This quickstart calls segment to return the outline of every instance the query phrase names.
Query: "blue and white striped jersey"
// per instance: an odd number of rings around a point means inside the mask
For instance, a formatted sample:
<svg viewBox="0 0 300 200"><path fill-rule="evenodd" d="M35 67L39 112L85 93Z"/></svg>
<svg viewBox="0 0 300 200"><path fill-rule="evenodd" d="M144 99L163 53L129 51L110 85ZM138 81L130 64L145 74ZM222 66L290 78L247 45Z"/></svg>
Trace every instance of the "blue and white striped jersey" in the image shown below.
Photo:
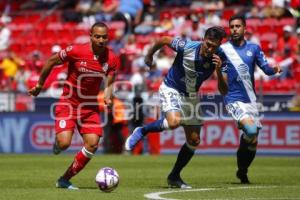
<svg viewBox="0 0 300 200"><path fill-rule="evenodd" d="M221 70L225 73L227 73L228 81L228 92L224 99L225 104L232 103L236 101L240 101L246 103L251 103L256 102L256 96L255 89L254 76L255 66L257 65L263 70L265 74L270 75L274 75L275 73L273 69L269 65L262 50L258 45L248 41L245 41L244 45L238 47L234 45L229 41L221 45L221 47L227 58L227 65Z"/></svg>
<svg viewBox="0 0 300 200"><path fill-rule="evenodd" d="M212 63L212 58L202 58L200 55L200 49L203 42L195 41L191 41L176 37L173 40L171 46L173 50L177 52L177 54L171 68L168 72L167 76L165 77L164 82L167 86L175 89L182 94L187 95L190 93L197 93L202 83L211 76L215 69L215 67ZM225 56L219 47L217 53L223 60Z"/></svg>

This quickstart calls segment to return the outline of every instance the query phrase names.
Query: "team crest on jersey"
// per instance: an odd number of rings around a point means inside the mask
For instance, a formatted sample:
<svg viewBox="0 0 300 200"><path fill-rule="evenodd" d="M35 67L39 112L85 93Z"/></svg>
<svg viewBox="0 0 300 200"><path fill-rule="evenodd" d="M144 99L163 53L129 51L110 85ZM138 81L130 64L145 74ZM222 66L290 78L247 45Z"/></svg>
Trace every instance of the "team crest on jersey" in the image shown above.
<svg viewBox="0 0 300 200"><path fill-rule="evenodd" d="M186 42L183 40L179 40L178 45L179 47L183 48L184 47Z"/></svg>
<svg viewBox="0 0 300 200"><path fill-rule="evenodd" d="M251 51L249 49L246 53L247 56L250 57L253 55Z"/></svg>
<svg viewBox="0 0 300 200"><path fill-rule="evenodd" d="M108 63L103 63L103 64L102 68L105 73L108 69Z"/></svg>

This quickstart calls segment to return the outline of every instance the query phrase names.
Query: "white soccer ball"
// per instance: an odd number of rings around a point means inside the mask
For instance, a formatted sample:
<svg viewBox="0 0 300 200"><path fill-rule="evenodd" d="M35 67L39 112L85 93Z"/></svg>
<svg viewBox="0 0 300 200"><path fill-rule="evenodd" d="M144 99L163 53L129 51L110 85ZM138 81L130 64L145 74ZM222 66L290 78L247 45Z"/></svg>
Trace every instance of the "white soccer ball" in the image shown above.
<svg viewBox="0 0 300 200"><path fill-rule="evenodd" d="M119 176L116 170L112 168L108 167L103 167L105 168L101 168L97 173L96 178L95 180L100 190L104 191L105 192L110 192L117 188L117 187L119 183Z"/></svg>

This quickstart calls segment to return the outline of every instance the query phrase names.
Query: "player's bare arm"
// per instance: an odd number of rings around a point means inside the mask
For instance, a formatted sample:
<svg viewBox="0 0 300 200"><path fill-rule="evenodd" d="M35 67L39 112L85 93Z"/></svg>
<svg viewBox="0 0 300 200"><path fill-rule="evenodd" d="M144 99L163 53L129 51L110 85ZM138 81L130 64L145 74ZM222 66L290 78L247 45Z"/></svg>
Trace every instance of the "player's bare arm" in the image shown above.
<svg viewBox="0 0 300 200"><path fill-rule="evenodd" d="M220 57L218 55L214 54L213 55L212 61L215 66L216 66L216 70L218 81L218 88L220 92L222 95L226 95L228 90L227 82L227 78L225 74L223 74L221 69L222 65L222 61Z"/></svg>
<svg viewBox="0 0 300 200"><path fill-rule="evenodd" d="M278 65L276 65L273 69L275 73L281 73L282 71L281 67Z"/></svg>
<svg viewBox="0 0 300 200"><path fill-rule="evenodd" d="M108 75L106 79L105 87L104 92L104 103L106 106L111 107L112 105L113 89L113 85L115 77L114 75Z"/></svg>
<svg viewBox="0 0 300 200"><path fill-rule="evenodd" d="M62 63L61 59L59 58L58 54L54 54L48 59L42 69L41 76L40 74L39 80L35 87L31 88L28 92L28 94L34 96L38 96L38 95L42 89L43 86L52 69L55 65L58 65Z"/></svg>
<svg viewBox="0 0 300 200"><path fill-rule="evenodd" d="M145 60L144 60L146 65L150 67L153 65L153 57L154 53L163 47L163 46L168 45L170 48L171 44L173 38L168 36L164 36L162 37L154 43L154 44L149 50L146 56L145 55Z"/></svg>

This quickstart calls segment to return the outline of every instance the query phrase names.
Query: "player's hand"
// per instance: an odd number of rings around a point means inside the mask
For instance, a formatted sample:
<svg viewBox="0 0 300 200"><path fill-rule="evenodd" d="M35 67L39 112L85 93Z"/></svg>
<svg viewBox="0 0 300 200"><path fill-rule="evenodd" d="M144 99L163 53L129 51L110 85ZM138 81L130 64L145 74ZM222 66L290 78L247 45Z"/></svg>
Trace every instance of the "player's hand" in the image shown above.
<svg viewBox="0 0 300 200"><path fill-rule="evenodd" d="M222 65L222 61L220 57L218 55L214 54L213 53L212 59L212 63L215 65L217 69L220 69Z"/></svg>
<svg viewBox="0 0 300 200"><path fill-rule="evenodd" d="M113 102L111 98L104 98L104 102L105 106L109 109L113 108L112 107Z"/></svg>
<svg viewBox="0 0 300 200"><path fill-rule="evenodd" d="M147 55L146 54L144 61L147 66L151 68L153 64L153 56Z"/></svg>
<svg viewBox="0 0 300 200"><path fill-rule="evenodd" d="M38 84L36 84L36 86L32 88L29 90L28 89L28 94L32 96L38 96L42 89L42 85Z"/></svg>
<svg viewBox="0 0 300 200"><path fill-rule="evenodd" d="M280 66L278 65L274 67L274 72L277 73L282 73L282 70Z"/></svg>

